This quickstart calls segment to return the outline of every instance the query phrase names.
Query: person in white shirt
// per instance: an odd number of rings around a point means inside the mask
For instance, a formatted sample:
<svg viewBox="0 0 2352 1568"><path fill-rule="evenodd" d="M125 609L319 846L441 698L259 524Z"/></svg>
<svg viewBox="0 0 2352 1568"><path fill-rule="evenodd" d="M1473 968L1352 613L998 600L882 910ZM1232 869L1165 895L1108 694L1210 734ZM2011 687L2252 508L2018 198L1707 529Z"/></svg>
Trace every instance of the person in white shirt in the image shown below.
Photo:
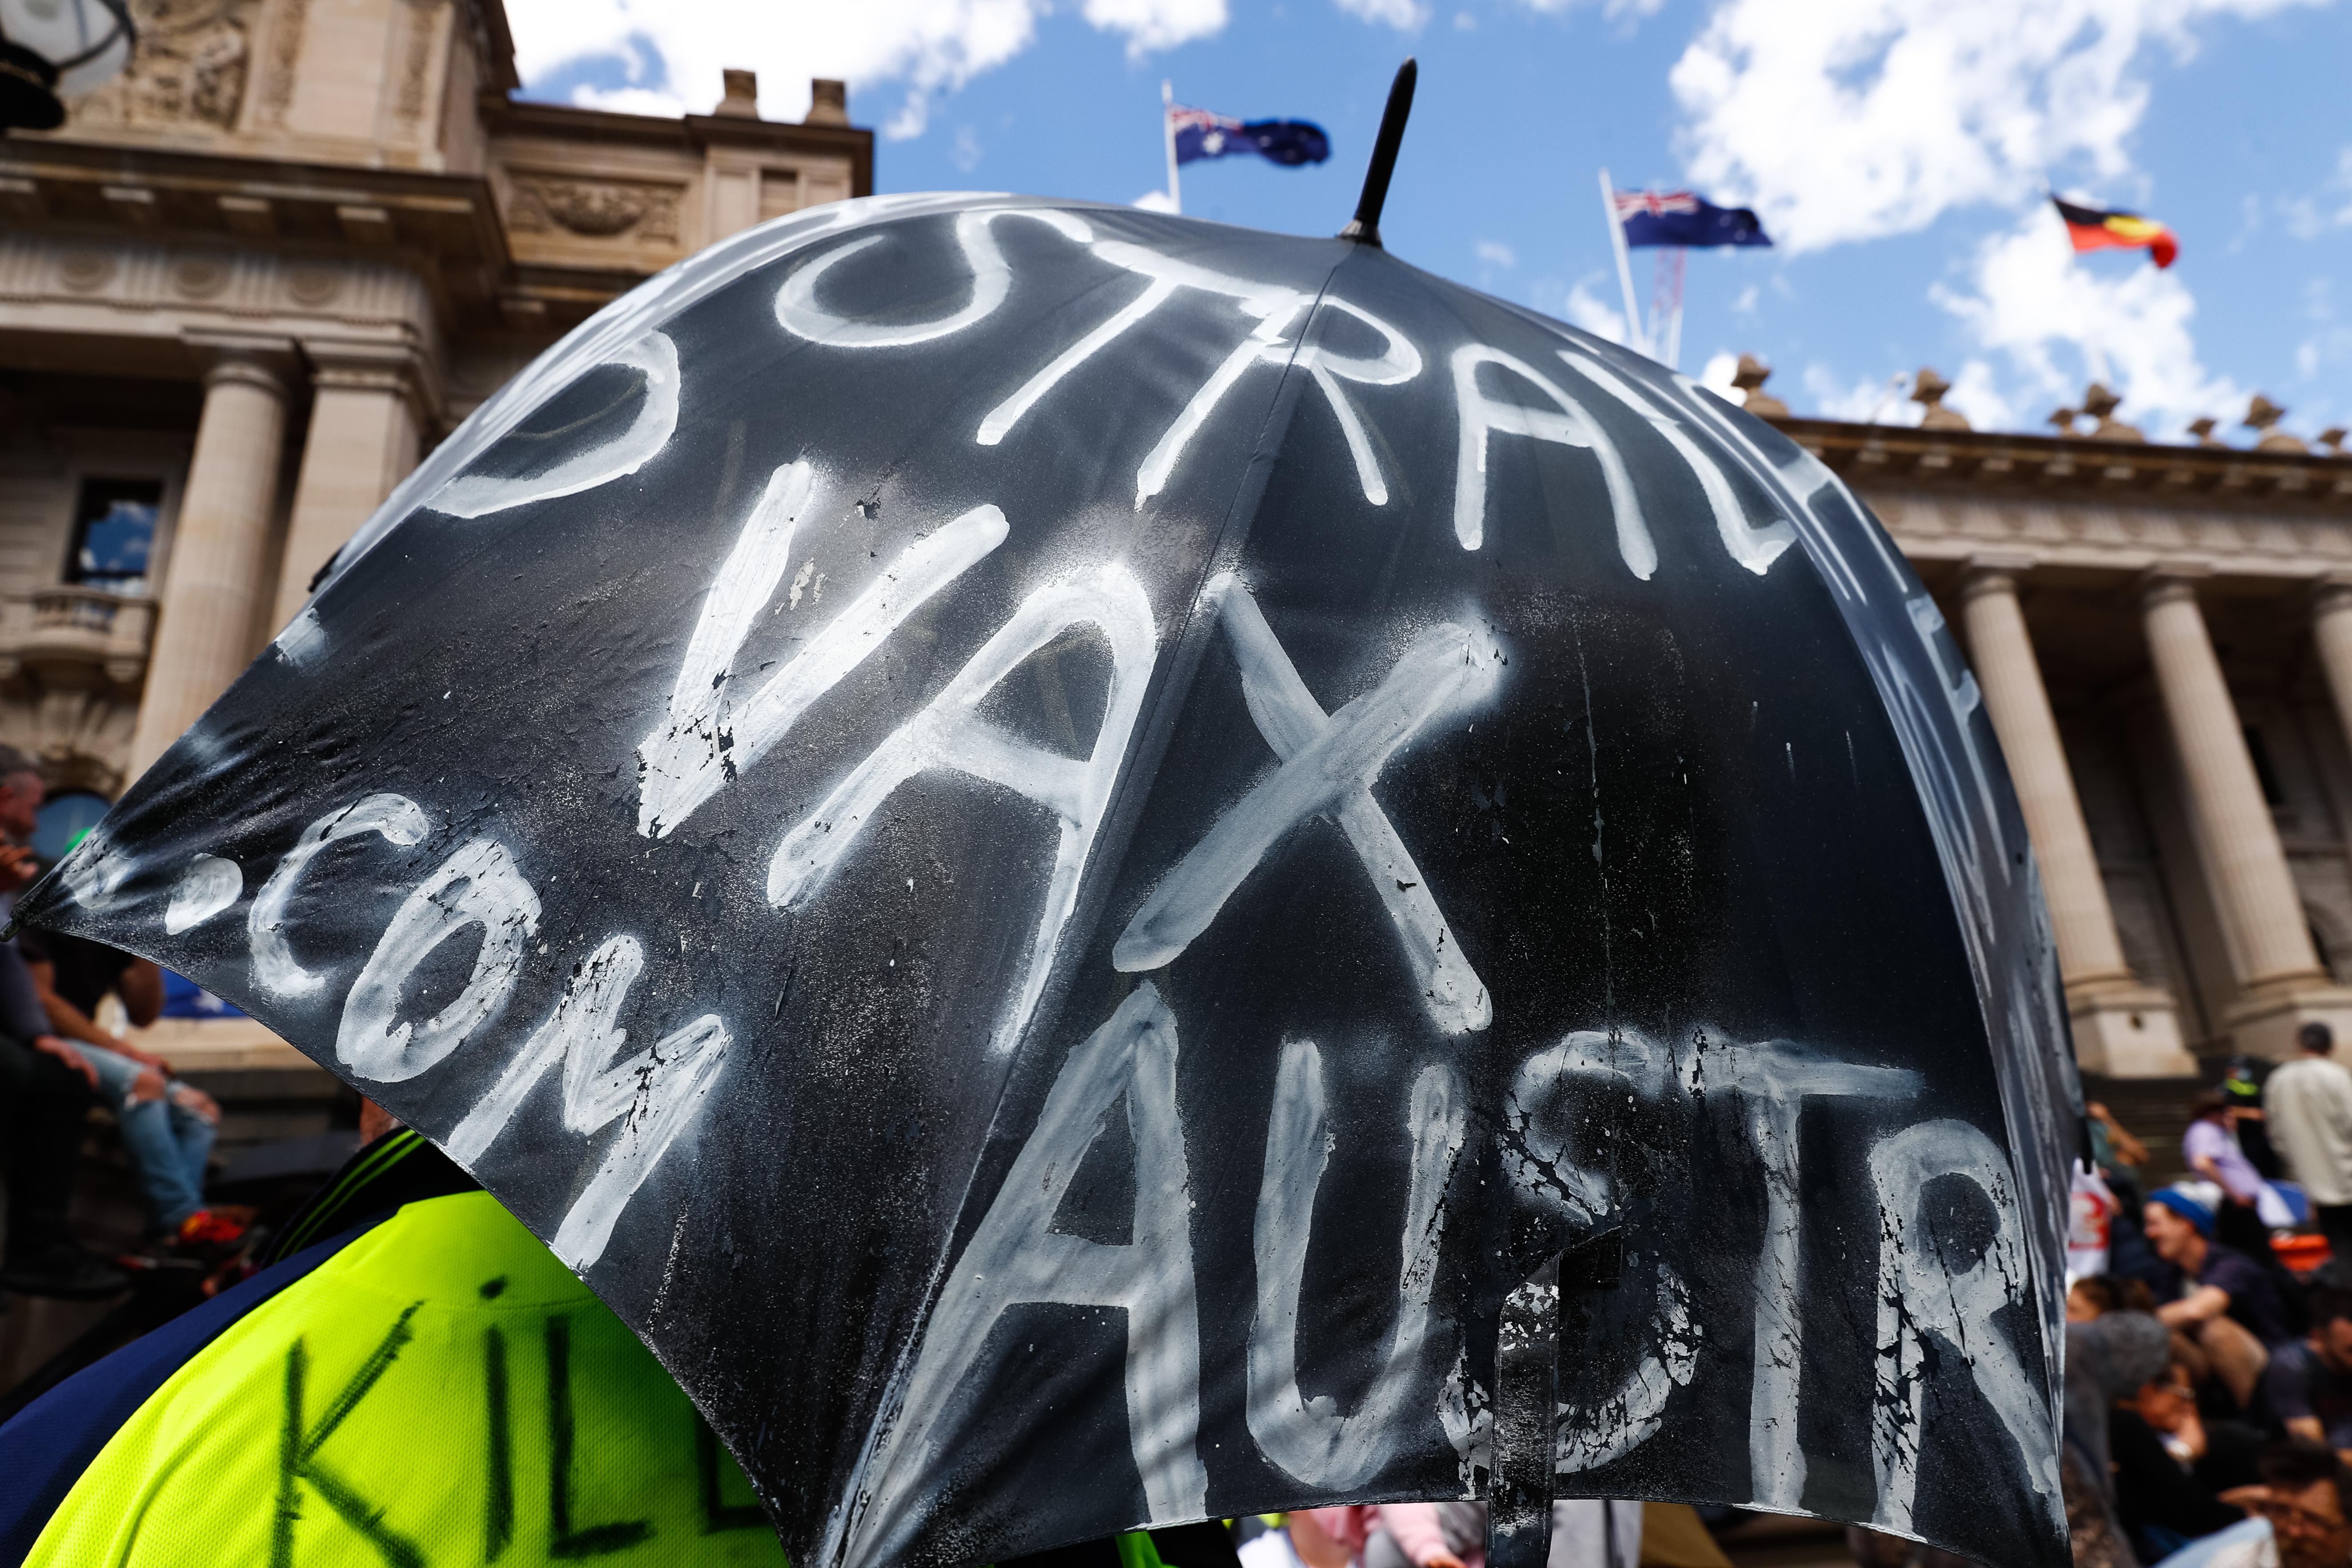
<svg viewBox="0 0 2352 1568"><path fill-rule="evenodd" d="M2315 1217L2336 1257L2352 1265L2352 1072L2332 1058L2335 1039L2327 1024L2315 1021L2303 1025L2297 1036L2302 1056L2273 1071L2263 1090L2265 1122L2272 1139L2313 1205Z"/></svg>

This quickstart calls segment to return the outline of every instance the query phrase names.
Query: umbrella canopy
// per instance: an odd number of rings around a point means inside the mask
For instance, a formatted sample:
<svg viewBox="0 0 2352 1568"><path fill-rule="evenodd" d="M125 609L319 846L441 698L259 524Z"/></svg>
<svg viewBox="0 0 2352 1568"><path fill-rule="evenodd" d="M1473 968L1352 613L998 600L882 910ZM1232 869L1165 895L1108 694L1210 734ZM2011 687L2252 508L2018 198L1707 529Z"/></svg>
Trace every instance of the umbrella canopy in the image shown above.
<svg viewBox="0 0 2352 1568"><path fill-rule="evenodd" d="M478 412L385 503L303 613L23 907L23 919L144 952L235 1002L451 1152L644 1336L737 1454L800 1563L980 1562L1138 1525L1347 1500L1483 1496L1534 1409L1539 1492L1728 1500L1876 1524L2010 1564L2064 1562L2055 1422L2068 1040L2028 841L1971 679L1930 598L1843 483L1775 431L1626 351L1346 241L1289 238L1119 208L993 195L853 201L751 230L640 288L574 332Z"/></svg>

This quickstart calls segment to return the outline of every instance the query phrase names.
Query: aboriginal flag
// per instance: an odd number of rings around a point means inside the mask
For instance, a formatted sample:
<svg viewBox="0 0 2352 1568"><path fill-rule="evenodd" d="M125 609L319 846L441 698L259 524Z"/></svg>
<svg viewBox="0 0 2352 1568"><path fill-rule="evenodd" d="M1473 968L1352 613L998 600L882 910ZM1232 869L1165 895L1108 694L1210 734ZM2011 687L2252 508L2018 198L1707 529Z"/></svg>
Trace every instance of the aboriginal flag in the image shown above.
<svg viewBox="0 0 2352 1568"><path fill-rule="evenodd" d="M2129 212L2107 211L2077 205L2053 196L2053 204L2065 223L2074 249L2078 253L2105 248L2147 248L2158 268L2168 268L2178 254L2175 236L2165 225Z"/></svg>

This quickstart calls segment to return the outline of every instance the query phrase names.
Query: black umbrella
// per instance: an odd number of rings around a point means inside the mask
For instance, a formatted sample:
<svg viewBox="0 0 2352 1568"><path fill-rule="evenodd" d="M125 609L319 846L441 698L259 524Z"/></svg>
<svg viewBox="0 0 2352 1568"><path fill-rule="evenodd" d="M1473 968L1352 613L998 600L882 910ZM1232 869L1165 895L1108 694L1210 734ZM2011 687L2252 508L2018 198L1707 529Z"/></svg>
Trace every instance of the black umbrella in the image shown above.
<svg viewBox="0 0 2352 1568"><path fill-rule="evenodd" d="M234 1001L451 1152L590 1282L670 1368L738 1456L798 1563L973 1563L1138 1526L1339 1501L1487 1495L1507 1558L1550 1495L1717 1500L1868 1522L2011 1564L2064 1561L2055 1431L2067 1038L2027 839L1972 683L1930 599L1846 487L1800 447L1684 379L1605 342L1412 268L1378 247L1376 188L1347 240L1296 239L1113 207L1003 196L877 197L745 233L637 289L579 329L478 413L386 502L302 615L23 907L24 919L144 952Z"/></svg>

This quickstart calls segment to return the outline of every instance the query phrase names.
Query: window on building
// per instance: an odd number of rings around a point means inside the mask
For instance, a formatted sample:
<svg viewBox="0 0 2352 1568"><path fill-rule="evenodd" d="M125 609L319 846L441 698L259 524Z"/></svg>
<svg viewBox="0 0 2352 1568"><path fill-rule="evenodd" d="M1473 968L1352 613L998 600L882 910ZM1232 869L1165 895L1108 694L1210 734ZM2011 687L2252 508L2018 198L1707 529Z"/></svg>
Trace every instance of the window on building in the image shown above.
<svg viewBox="0 0 2352 1568"><path fill-rule="evenodd" d="M2283 806L2286 802L2261 731L2250 725L2243 730L2244 738L2265 803L2273 807Z"/></svg>
<svg viewBox="0 0 2352 1568"><path fill-rule="evenodd" d="M55 865L88 828L96 826L110 807L104 797L88 791L75 790L58 794L46 801L37 815L31 847L44 865Z"/></svg>
<svg viewBox="0 0 2352 1568"><path fill-rule="evenodd" d="M142 595L147 591L149 565L160 508L163 486L155 481L90 479L83 480L65 577L67 583L126 595Z"/></svg>

